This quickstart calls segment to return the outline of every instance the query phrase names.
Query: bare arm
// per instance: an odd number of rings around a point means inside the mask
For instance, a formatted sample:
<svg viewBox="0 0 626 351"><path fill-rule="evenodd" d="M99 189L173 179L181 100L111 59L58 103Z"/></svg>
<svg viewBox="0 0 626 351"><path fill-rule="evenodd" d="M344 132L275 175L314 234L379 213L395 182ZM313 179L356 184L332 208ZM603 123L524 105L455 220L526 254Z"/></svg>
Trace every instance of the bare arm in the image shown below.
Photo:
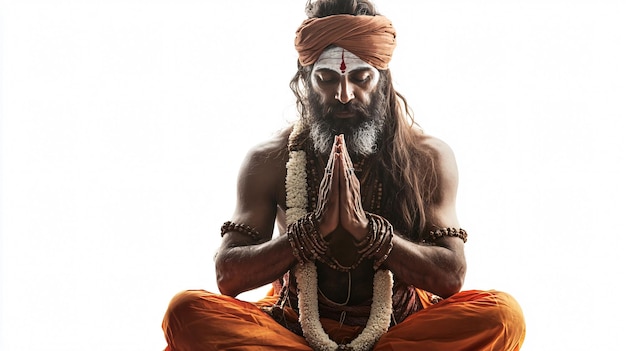
<svg viewBox="0 0 626 351"><path fill-rule="evenodd" d="M411 242L396 234L393 239L393 248L385 264L397 277L414 286L431 292L443 297L448 297L462 289L466 271L466 264L464 252L464 244L461 239L453 237L443 237L437 240L435 245L425 245ZM434 138L427 138L427 147L433 148L435 152L435 169L438 179L435 200L426 212L427 217L425 230L430 231L434 228L459 227L455 206L458 182L458 172L453 152L446 144Z"/></svg>
<svg viewBox="0 0 626 351"><path fill-rule="evenodd" d="M272 235L277 212L278 194L278 186L284 185L285 160L276 151L287 143L278 138L268 144L262 145L251 151L241 167L237 187L238 199L232 222L248 225L256 229L261 235L261 242L256 242L246 235L238 232L230 232L225 234L216 256L216 274L218 287L224 295L235 296L242 292L253 289L271 282L282 276L297 261L292 253L291 247L285 235L272 239Z"/></svg>
<svg viewBox="0 0 626 351"><path fill-rule="evenodd" d="M464 281L466 266L464 254L464 244L461 239L452 237L443 237L436 240L435 245L418 244L405 239L397 231L393 237L393 248L384 263L398 278L411 285L431 292L443 297L448 297L460 290ZM426 210L425 231L448 227L459 228L455 207L458 179L458 173L453 152L448 145L433 137L424 137L422 146L434 152L434 171L437 176L437 186L430 204ZM358 180L354 174L349 172L352 163L340 137L337 150L336 175L339 180L338 184L334 185L339 193L339 225L346 229L358 243L367 235L367 220L361 205L361 198Z"/></svg>

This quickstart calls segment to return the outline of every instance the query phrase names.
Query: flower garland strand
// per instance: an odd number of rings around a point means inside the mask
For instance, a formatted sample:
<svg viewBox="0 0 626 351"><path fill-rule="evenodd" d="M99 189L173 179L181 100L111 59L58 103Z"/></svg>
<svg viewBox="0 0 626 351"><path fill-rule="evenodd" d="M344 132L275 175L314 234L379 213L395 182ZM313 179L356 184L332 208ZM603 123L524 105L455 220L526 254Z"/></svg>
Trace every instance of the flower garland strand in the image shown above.
<svg viewBox="0 0 626 351"><path fill-rule="evenodd" d="M387 270L377 270L374 276L373 297L369 318L363 331L347 345L339 345L329 337L322 327L319 315L317 285L317 271L314 262L306 262L305 264L297 266L294 272L298 286L298 297L300 312L299 317L304 336L311 347L317 351L334 351L340 349L345 349L359 351L368 351L387 330L390 323L392 311L392 300L393 274ZM286 185L287 225L293 223L306 214L308 198L306 189L307 185L306 168L306 152L302 150L292 150L287 165ZM289 137L289 146L302 131L302 123L300 119L295 125Z"/></svg>

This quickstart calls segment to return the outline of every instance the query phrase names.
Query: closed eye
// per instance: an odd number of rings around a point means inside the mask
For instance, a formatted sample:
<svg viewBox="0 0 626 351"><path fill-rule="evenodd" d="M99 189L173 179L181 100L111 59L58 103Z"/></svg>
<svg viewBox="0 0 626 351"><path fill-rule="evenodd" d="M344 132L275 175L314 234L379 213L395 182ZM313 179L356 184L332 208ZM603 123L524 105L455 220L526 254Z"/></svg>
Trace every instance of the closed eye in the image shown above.
<svg viewBox="0 0 626 351"><path fill-rule="evenodd" d="M350 73L350 80L355 83L359 84L363 84L369 82L374 77L372 76L373 72L370 69L366 68L362 69L357 69Z"/></svg>
<svg viewBox="0 0 626 351"><path fill-rule="evenodd" d="M358 75L351 77L351 80L356 83L364 83L368 82L371 78L372 77L368 74L364 75L358 74Z"/></svg>
<svg viewBox="0 0 626 351"><path fill-rule="evenodd" d="M325 71L323 71L316 74L316 79L317 79L319 83L335 83L339 81L339 76L337 73L333 72Z"/></svg>

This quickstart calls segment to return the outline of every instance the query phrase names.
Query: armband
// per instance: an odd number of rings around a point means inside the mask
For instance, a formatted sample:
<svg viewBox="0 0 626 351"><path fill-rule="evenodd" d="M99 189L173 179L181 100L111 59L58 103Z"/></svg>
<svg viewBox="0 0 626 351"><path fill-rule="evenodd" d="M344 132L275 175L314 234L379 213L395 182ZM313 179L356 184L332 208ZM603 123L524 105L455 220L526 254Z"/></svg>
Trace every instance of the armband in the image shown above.
<svg viewBox="0 0 626 351"><path fill-rule="evenodd" d="M468 238L467 232L463 229L452 228L448 227L449 228L440 228L435 231L429 231L429 239L433 242L440 238L445 236L452 237L457 237L463 240L464 243L467 242L467 236Z"/></svg>
<svg viewBox="0 0 626 351"><path fill-rule="evenodd" d="M221 230L221 234L222 238L227 232L232 232L232 231L240 233L248 236L256 241L260 239L261 235L257 230L248 225L244 224L236 223L228 221L222 225Z"/></svg>

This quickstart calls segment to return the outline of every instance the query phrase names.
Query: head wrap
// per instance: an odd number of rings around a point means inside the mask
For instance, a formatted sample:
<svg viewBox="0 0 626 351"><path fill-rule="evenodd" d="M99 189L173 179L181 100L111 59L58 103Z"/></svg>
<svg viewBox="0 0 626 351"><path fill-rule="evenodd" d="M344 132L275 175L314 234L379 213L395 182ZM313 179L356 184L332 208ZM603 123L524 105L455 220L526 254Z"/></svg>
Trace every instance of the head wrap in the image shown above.
<svg viewBox="0 0 626 351"><path fill-rule="evenodd" d="M336 45L351 52L367 63L379 69L387 69L396 45L396 33L390 21L385 16L349 15L333 15L325 17L308 19L303 22L296 32L295 47L298 52L300 62L304 67L315 63L323 51L330 45Z"/></svg>

